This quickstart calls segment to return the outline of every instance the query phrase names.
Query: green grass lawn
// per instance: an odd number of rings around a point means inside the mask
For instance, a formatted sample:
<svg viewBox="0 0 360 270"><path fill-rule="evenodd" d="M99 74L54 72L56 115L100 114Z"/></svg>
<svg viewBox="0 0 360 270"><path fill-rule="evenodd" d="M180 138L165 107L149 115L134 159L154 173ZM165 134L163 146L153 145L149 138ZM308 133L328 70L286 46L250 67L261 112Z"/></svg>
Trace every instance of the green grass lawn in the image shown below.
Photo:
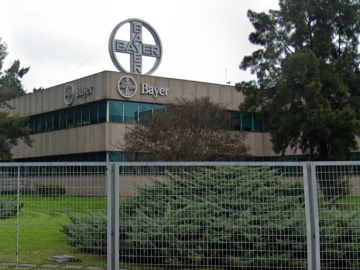
<svg viewBox="0 0 360 270"><path fill-rule="evenodd" d="M337 203L341 203L350 204L356 205L356 204L360 206L360 197L356 196L348 196L350 197L343 198L338 200Z"/></svg>
<svg viewBox="0 0 360 270"><path fill-rule="evenodd" d="M0 263L13 263L18 260L19 264L32 264L39 265L55 263L49 260L52 256L59 255L72 255L82 261L76 265L91 266L106 266L106 256L94 255L83 253L67 244L65 235L60 232L61 228L61 224L65 224L69 222L68 215L78 215L87 213L90 211L96 212L101 211L106 211L107 202L105 197L85 197L65 196L54 198L31 195L21 195L20 201L24 203L24 207L20 211L19 218L13 218L0 220ZM0 199L12 198L15 196L7 196L1 195Z"/></svg>
<svg viewBox="0 0 360 270"><path fill-rule="evenodd" d="M336 201L336 204L339 209L348 210L356 210L360 209L360 197L358 196L348 196L348 197L340 199Z"/></svg>

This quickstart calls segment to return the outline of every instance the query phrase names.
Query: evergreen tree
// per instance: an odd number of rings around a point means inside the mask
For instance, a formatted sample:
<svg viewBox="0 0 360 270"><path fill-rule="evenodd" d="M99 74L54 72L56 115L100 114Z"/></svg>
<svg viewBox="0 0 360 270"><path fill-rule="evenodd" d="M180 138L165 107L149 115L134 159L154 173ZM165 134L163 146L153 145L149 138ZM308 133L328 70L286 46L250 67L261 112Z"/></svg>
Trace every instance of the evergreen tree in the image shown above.
<svg viewBox="0 0 360 270"><path fill-rule="evenodd" d="M338 160L351 158L351 151L358 149L355 137L360 128L360 63L359 44L360 22L360 5L359 0L279 0L280 10L271 10L267 13L259 13L249 10L248 16L255 30L249 37L250 42L261 47L249 56L245 56L240 66L244 71L248 69L257 76L257 80L240 82L235 87L245 95L245 102L240 106L242 110L261 112L265 120L266 127L271 134L274 152L284 154L288 146L295 150L299 149L313 159L315 155L322 160L336 159Z"/></svg>
<svg viewBox="0 0 360 270"><path fill-rule="evenodd" d="M124 237L121 255L126 262L132 262L180 267L210 267L263 270L278 269L307 269L307 247L304 190L301 182L284 180L280 168L219 167L177 174L168 174L168 182L154 180L152 185L138 187L138 195L120 205L120 234ZM322 258L321 266L325 269L336 269L341 266L350 269L358 269L360 265L359 251L360 245L358 211L341 211L332 206L320 193L319 198L320 227Z"/></svg>
<svg viewBox="0 0 360 270"><path fill-rule="evenodd" d="M152 184L138 186L136 195L120 201L120 256L124 263L148 264L169 267L225 268L262 270L277 269L281 270L290 269L307 270L307 245L304 188L301 181L289 181L287 171L280 168L232 167L200 168L189 167L177 173L169 173L153 180ZM324 269L360 269L360 221L358 208L338 210L320 191L318 198L321 244L321 264ZM106 251L106 217L101 213L92 213L86 216L70 217L70 224L62 225L62 232L66 234L69 244L85 251L102 253ZM155 170L164 168L153 167Z"/></svg>
<svg viewBox="0 0 360 270"><path fill-rule="evenodd" d="M21 83L21 79L29 70L29 68L24 68L20 67L20 61L16 59L9 69L2 71L4 60L7 55L7 47L5 43L2 42L0 37L0 110L0 160L12 160L12 155L11 150L13 146L17 145L19 139L23 140L27 145L31 146L31 140L29 136L29 129L24 126L26 119L21 119L17 116L10 116L7 109L11 108L7 101L10 99L26 94L22 84Z"/></svg>

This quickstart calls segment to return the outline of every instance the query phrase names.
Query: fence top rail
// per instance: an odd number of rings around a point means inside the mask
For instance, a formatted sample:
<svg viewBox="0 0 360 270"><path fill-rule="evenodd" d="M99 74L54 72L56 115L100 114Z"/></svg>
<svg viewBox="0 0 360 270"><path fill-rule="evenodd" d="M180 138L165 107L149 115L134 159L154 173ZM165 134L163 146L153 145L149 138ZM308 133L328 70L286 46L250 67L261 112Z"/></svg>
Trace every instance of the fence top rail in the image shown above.
<svg viewBox="0 0 360 270"><path fill-rule="evenodd" d="M180 166L265 166L263 167L270 166L291 166L296 167L303 166L307 163L303 162L256 162L250 161L252 162L122 162L116 163L116 165L121 166L127 167L134 166L175 166L173 167Z"/></svg>
<svg viewBox="0 0 360 270"><path fill-rule="evenodd" d="M111 164L110 162L3 162L5 163L0 162L0 167L36 167L43 166L50 167L48 166L59 167L64 167L72 166L76 167L89 166L107 166Z"/></svg>
<svg viewBox="0 0 360 270"><path fill-rule="evenodd" d="M316 166L335 166L352 165L360 165L360 161L316 161L314 162L308 162Z"/></svg>
<svg viewBox="0 0 360 270"><path fill-rule="evenodd" d="M317 161L312 162L308 161L304 162L285 162L287 161L278 162L274 161L270 162L255 161L243 162L229 162L225 161L223 162L0 162L0 167L24 167L31 166L35 167L42 166L52 166L56 167L73 166L77 167L86 166L108 166L113 164L117 166L129 167L132 166L174 166L174 167L179 166L265 166L276 166L297 167L309 165L322 166L333 166L356 165L360 165L360 161Z"/></svg>

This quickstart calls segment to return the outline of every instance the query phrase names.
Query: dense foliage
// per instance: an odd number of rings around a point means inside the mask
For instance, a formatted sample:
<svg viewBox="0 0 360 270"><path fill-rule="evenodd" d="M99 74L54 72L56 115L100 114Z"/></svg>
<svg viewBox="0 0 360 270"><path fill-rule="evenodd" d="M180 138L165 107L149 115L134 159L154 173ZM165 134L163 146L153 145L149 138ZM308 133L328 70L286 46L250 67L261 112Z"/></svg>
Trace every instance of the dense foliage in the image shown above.
<svg viewBox="0 0 360 270"><path fill-rule="evenodd" d="M17 197L12 198L14 199L0 199L0 219L7 219L13 217L15 217L24 205L23 203L19 203L18 205Z"/></svg>
<svg viewBox="0 0 360 270"><path fill-rule="evenodd" d="M266 127L271 134L274 152L284 154L289 146L294 150L300 150L311 158L325 160L334 159L338 160L350 158L352 151L358 148L355 137L360 131L360 62L359 45L360 23L360 0L279 0L280 10L270 10L269 13L248 11L248 16L255 30L249 37L250 43L262 47L243 59L239 68L244 70L248 69L257 76L257 80L240 82L236 86L246 97L245 101L241 106L241 110L261 112L265 120Z"/></svg>
<svg viewBox="0 0 360 270"><path fill-rule="evenodd" d="M278 170L267 168L235 167L220 167L196 172L184 172L180 174L167 174L168 182L154 180L152 185L138 186L138 195L120 204L120 256L126 263L155 264L170 267L184 267L188 266L201 267L214 267L254 269L307 269L307 245L303 187L301 182L283 180ZM320 193L319 199L321 235L322 265L331 269L340 266L346 266L352 269L359 268L360 256L358 251L360 247L360 214L355 211L336 210ZM71 225L63 225L64 232L69 236L70 244L80 248L102 245L101 253L106 249L106 233L106 221L95 215L73 219Z"/></svg>
<svg viewBox="0 0 360 270"><path fill-rule="evenodd" d="M66 188L56 184L40 184L38 185L37 186L37 193L42 196L53 197L61 196L66 194Z"/></svg>
<svg viewBox="0 0 360 270"><path fill-rule="evenodd" d="M21 79L29 70L29 68L21 68L19 59L14 62L9 69L3 71L2 69L4 61L7 55L7 48L6 44L2 42L0 37L0 111L0 160L11 160L12 156L11 149L18 144L19 139L24 141L27 145L31 146L31 140L29 136L29 129L23 125L27 119L21 119L17 116L10 116L7 111L10 107L7 101L11 99L25 94L23 86L21 83Z"/></svg>
<svg viewBox="0 0 360 270"><path fill-rule="evenodd" d="M142 125L137 125L128 129L124 136L124 142L118 146L125 152L137 152L140 160L161 161L191 161L224 160L238 158L244 156L248 150L245 144L245 131L228 131L229 126L230 114L223 105L211 102L209 98L199 98L194 100L182 99L178 100L174 103L168 104L164 110L156 110L153 115L150 115Z"/></svg>
<svg viewBox="0 0 360 270"><path fill-rule="evenodd" d="M105 254L107 249L107 220L105 215L101 213L91 213L87 216L69 216L71 223L62 225L62 232L66 234L68 238L68 243L72 246L79 248L80 250L94 254Z"/></svg>

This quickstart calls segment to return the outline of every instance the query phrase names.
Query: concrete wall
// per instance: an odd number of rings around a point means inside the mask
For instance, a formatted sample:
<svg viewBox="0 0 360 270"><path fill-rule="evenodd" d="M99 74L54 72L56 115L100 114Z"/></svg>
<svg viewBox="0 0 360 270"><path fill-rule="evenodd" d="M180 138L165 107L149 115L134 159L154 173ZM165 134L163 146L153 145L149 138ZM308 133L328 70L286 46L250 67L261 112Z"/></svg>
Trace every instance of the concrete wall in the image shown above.
<svg viewBox="0 0 360 270"><path fill-rule="evenodd" d="M128 128L134 125L127 124L111 123L103 123L101 124L91 125L57 131L48 132L39 134L30 135L34 142L32 147L27 146L20 140L18 146L14 147L12 151L15 158L24 158L59 155L87 153L91 152L114 151L122 151L121 145L123 142L123 136ZM275 155L271 148L270 138L269 134L263 133L249 132L246 138L246 143L250 148L248 155L263 156L270 156Z"/></svg>
<svg viewBox="0 0 360 270"><path fill-rule="evenodd" d="M107 128L105 127L110 123L103 123L101 124L85 126L57 131L48 132L39 134L31 135L33 142L33 146L31 147L27 146L20 140L18 146L14 147L12 151L15 158L22 158L35 157L59 155L73 154L95 152L106 151L106 132Z"/></svg>

